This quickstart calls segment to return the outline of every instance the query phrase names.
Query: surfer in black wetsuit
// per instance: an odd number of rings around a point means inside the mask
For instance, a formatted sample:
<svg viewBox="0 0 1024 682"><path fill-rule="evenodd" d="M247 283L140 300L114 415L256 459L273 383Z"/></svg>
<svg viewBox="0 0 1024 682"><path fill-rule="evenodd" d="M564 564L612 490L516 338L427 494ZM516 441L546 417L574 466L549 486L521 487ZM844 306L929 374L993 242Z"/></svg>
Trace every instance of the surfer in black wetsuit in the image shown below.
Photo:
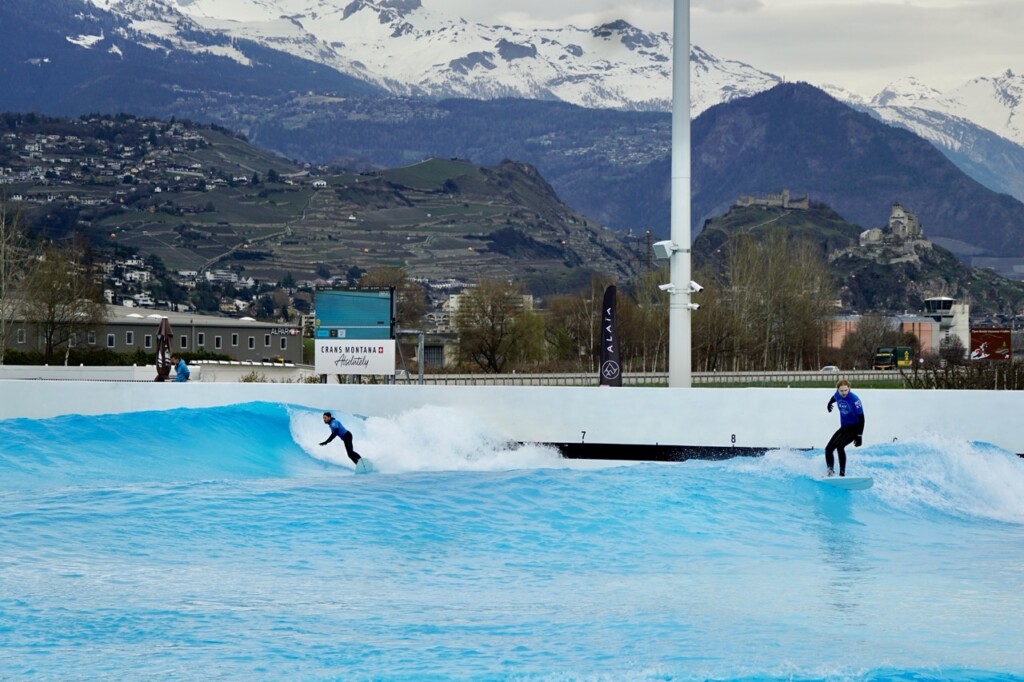
<svg viewBox="0 0 1024 682"><path fill-rule="evenodd" d="M332 417L331 412L323 412L323 420L331 429L331 433L328 439L319 444L324 447L336 437L341 438L349 457L354 463L358 463L362 457L353 449L353 438L351 432L346 429L338 419Z"/></svg>
<svg viewBox="0 0 1024 682"><path fill-rule="evenodd" d="M832 411L834 405L838 406L840 414L840 427L833 435L826 446L825 451L827 470L827 476L834 475L833 460L833 451L838 452L839 468L839 476L845 476L846 456L844 447L852 442L856 448L861 446L865 422L863 407L860 399L850 391L849 381L841 378L837 383L836 393L831 397L827 405L828 412Z"/></svg>

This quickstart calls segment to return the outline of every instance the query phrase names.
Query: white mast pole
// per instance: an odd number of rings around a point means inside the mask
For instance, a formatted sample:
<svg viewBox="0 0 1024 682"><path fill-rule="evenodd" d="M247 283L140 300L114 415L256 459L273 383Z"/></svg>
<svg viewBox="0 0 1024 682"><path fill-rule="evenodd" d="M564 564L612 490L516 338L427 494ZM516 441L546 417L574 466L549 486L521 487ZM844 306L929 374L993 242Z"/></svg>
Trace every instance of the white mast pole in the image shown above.
<svg viewBox="0 0 1024 682"><path fill-rule="evenodd" d="M671 207L671 240L673 247L670 259L670 279L671 283L669 317L669 387L688 387L692 386L691 329L691 223L690 211L691 203L690 75L690 0L674 0L672 150L670 195Z"/></svg>

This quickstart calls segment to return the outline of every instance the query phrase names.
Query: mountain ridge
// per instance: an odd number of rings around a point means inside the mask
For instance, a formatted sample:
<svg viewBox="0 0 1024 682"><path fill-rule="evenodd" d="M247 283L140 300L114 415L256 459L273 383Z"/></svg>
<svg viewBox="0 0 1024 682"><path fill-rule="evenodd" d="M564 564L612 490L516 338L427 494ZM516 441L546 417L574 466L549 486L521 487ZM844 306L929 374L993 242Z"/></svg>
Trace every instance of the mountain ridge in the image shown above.
<svg viewBox="0 0 1024 682"><path fill-rule="evenodd" d="M458 159L432 159L398 168L335 174L298 165L263 151L225 130L195 124L119 116L54 119L30 115L0 115L0 186L27 223L50 239L61 240L75 233L119 254L159 257L162 267L182 271L227 271L263 282L345 276L379 267L401 267L412 277L440 284L501 276L521 281L531 293L542 296L585 289L594 273L627 284L652 266L649 236L626 240L567 208L533 166L506 160L487 168ZM734 199L724 213L711 218L692 244L695 268L711 266L711 277L725 270L726 244L738 230L755 234L782 228L793 238L810 239L827 260L847 311L918 309L924 297L942 294L973 301L976 314L1011 316L1024 301L1024 283L1007 281L986 270L970 270L939 246L918 249L908 258L906 248L890 246L882 230L865 230L823 203L783 192L763 199L752 195ZM874 231L883 249L874 257L863 236ZM863 113L850 113L867 125L879 126Z"/></svg>
<svg viewBox="0 0 1024 682"><path fill-rule="evenodd" d="M1007 195L1000 195L965 175L934 146L906 129L889 126L867 113L855 110L807 84L784 84L753 96L714 106L695 119L691 127L692 223L695 236L705 218L720 214L741 194L773 192L786 187L830 204L850 220L867 227L886 221L885 206L896 201L914 206L935 239L959 240L963 245L946 242L961 258L1003 256L1024 257L1017 233L1024 232L1021 202ZM307 117L270 113L250 131L254 141L293 157L322 153L318 161L328 162L344 149L362 157L397 166L405 153L417 158L448 152L487 164L509 156L535 165L566 202L613 229L668 236L671 123L669 114L582 109L558 102L449 100L437 103L397 101L393 106L365 102L364 106L384 106L375 112L351 100L334 105L329 116L310 110ZM503 126L492 125L501 116ZM809 163L819 170L808 173Z"/></svg>
<svg viewBox="0 0 1024 682"><path fill-rule="evenodd" d="M693 204L701 217L725 211L730 195L741 196L749 185L768 188L784 179L794 193L805 193L828 204L853 223L869 226L881 224L888 218L883 207L894 202L912 206L931 236L948 238L983 247L989 254L1024 255L1024 202L991 191L964 174L931 144L909 131L887 126L865 113L858 112L808 84L785 84L754 96L710 109L693 123Z"/></svg>
<svg viewBox="0 0 1024 682"><path fill-rule="evenodd" d="M608 110L553 108L557 92L549 91L534 109L511 100L493 100L477 109L492 116L479 138L455 144L467 117L458 118L456 109L471 109L454 100L436 104L386 102L367 106L365 115L378 118L379 141L352 138L325 123L340 120L367 133L357 116L341 111L358 97L378 98L383 88L271 46L275 35L301 36L309 55L339 54L346 44L341 33L315 38L302 26L341 17L365 22L380 40L413 39L419 30L412 20L425 12L421 2L354 2L340 8L327 3L309 6L277 0L258 3L217 0L95 0L91 5L79 0L9 0L0 5L0 104L16 109L79 113L90 111L134 111L149 116L192 118L243 131L253 140L286 155L309 160L333 143L348 142L335 156L371 166L382 163L381 152L398 153L403 164L429 156L469 158L486 165L511 157L536 165L571 206L616 229L664 233L667 225L666 160L670 131L661 112L629 111L588 140L589 124L606 116ZM918 84L893 85L888 96L877 98L875 116L933 137L933 144L979 182L999 191L1024 197L1024 148L939 110L937 94ZM435 17L431 30L445 29L445 41L457 33L471 36L479 49L466 52L469 42L456 44L461 57L474 54L470 71L489 74L485 80L497 82L498 66L524 65L547 49L558 49L569 59L571 41L525 30L479 33L478 24ZM739 102L779 80L744 64L719 60L695 47L691 48L695 109L705 107L702 116L727 101ZM620 21L586 30L595 45L615 45L616 54L646 59L654 82L666 83L664 34L645 33ZM1011 203L992 210L981 224L1001 234L982 244L955 225L938 224L938 233L962 257L1020 257L1006 232ZM437 144L429 148L412 131L403 144L384 151L380 145L396 133L388 107L404 107L451 118L436 127ZM558 129L535 127L528 139L508 139L495 151L499 126L524 126L529 111L556 114L565 121ZM981 83L967 94L998 92L1006 107L1015 107L1017 76L1008 71L1001 80ZM242 18L257 7L263 34L233 35L225 29L233 12ZM741 192L773 191L796 181L765 175ZM553 160L571 139L571 153L591 155L585 168ZM697 224L732 198L723 194L694 217ZM390 59L412 69L423 60ZM921 212L927 220L947 221L946 216ZM589 75L575 84L595 84ZM205 10L206 25L194 18ZM931 110L916 105L931 100ZM962 182L948 174L943 181ZM296 143L304 134L313 140Z"/></svg>
<svg viewBox="0 0 1024 682"><path fill-rule="evenodd" d="M162 23L147 29L166 38L180 21L213 33L222 31L329 66L382 87L394 95L424 95L437 97L557 99L586 107L668 111L671 107L672 35L640 29L621 19L590 28L522 29L466 21L431 9L418 0L387 1L353 0L342 7L324 3L312 6L292 0L264 0L260 3L218 0L90 0L92 4L124 17L145 16ZM869 99L826 83L814 84L846 103L881 110L891 106L922 109L970 122L1024 147L1024 78L1008 70L997 76L979 76L943 94L910 76L892 83ZM771 88L784 79L744 63L717 58L691 44L691 116L697 116L713 104Z"/></svg>
<svg viewBox="0 0 1024 682"><path fill-rule="evenodd" d="M29 115L0 115L0 195L35 231L55 241L77 233L104 247L160 257L170 269L199 271L230 266L262 280L280 281L286 273L310 280L324 271L402 266L411 277L476 279L507 276L533 285L538 293L556 293L586 284L595 272L627 280L635 275L641 258L621 237L565 206L540 174L526 163L507 161L483 167L458 159L432 159L400 168L335 174L303 167L263 151L224 130L187 122L142 119L125 115L58 119Z"/></svg>
<svg viewBox="0 0 1024 682"><path fill-rule="evenodd" d="M388 1L354 0L345 4L288 0L64 0L5 0L0 10L0 109L72 115L94 111L120 111L160 117L182 116L246 130L245 112L261 110L254 97L278 97L287 92L316 92L331 97L370 94L437 98L456 97L483 99L518 97L546 101L565 101L589 108L664 111L671 102L671 35L640 29L620 20L589 28L524 29L470 22L432 10L417 0ZM996 77L979 77L945 94L908 77L867 98L827 83L818 86L843 101L927 138L970 175L992 189L1024 199L1024 79L1009 70ZM692 117L714 105L771 89L784 79L741 62L718 58L693 44L690 51ZM44 20L62 23L61 54L54 53L53 40L25 39L24 26L6 36L3 26L17 26L17 7L36 24ZM63 68L81 71L80 77L47 75L59 58ZM28 53L36 66L12 75ZM26 45L21 55L5 43Z"/></svg>

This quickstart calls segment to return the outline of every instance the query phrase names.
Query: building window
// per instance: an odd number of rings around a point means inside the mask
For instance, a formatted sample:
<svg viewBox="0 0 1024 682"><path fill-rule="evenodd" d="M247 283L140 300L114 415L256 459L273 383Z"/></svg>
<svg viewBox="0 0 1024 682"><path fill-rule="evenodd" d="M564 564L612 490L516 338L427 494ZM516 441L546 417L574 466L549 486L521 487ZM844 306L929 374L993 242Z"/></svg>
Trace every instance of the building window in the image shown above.
<svg viewBox="0 0 1024 682"><path fill-rule="evenodd" d="M147 334L145 335L144 336L144 348L148 349L152 347L152 335L148 334Z"/></svg>
<svg viewBox="0 0 1024 682"><path fill-rule="evenodd" d="M17 344L25 344L27 337L26 330L22 328L17 330Z"/></svg>
<svg viewBox="0 0 1024 682"><path fill-rule="evenodd" d="M436 346L424 346L424 365L428 367L444 367L444 347L440 345Z"/></svg>
<svg viewBox="0 0 1024 682"><path fill-rule="evenodd" d="M202 349L205 345L205 333L199 332L197 338L197 346Z"/></svg>
<svg viewBox="0 0 1024 682"><path fill-rule="evenodd" d="M280 342L280 346L281 350L286 350L287 348L287 337L285 336L281 336Z"/></svg>
<svg viewBox="0 0 1024 682"><path fill-rule="evenodd" d="M96 333L95 331L89 331L87 335L87 341L89 345L96 345L97 342Z"/></svg>
<svg viewBox="0 0 1024 682"><path fill-rule="evenodd" d="M125 342L127 346L134 346L134 331L125 331Z"/></svg>
<svg viewBox="0 0 1024 682"><path fill-rule="evenodd" d="M214 346L216 350L218 350L222 348L222 337L220 336L215 336L214 342Z"/></svg>
<svg viewBox="0 0 1024 682"><path fill-rule="evenodd" d="M107 348L114 348L116 344L115 334L107 334Z"/></svg>
<svg viewBox="0 0 1024 682"><path fill-rule="evenodd" d="M231 335L231 345L236 348L239 344L239 336L236 332Z"/></svg>
<svg viewBox="0 0 1024 682"><path fill-rule="evenodd" d="M188 349L188 335L181 335L179 342L179 349Z"/></svg>
<svg viewBox="0 0 1024 682"><path fill-rule="evenodd" d="M271 345L271 335L267 333L264 337L264 345L269 348Z"/></svg>
<svg viewBox="0 0 1024 682"><path fill-rule="evenodd" d="M248 349L252 350L255 349L255 337L251 336L249 337L248 338Z"/></svg>

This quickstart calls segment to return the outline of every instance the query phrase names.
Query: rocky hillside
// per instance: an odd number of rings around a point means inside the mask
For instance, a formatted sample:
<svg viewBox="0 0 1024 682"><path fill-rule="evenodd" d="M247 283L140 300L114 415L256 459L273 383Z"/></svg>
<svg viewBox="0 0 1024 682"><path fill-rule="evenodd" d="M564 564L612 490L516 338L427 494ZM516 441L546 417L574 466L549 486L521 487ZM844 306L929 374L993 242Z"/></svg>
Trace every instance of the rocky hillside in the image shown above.
<svg viewBox="0 0 1024 682"><path fill-rule="evenodd" d="M953 297L971 304L972 317L1006 321L1016 315L1024 304L1024 283L1004 278L987 269L969 268L947 250L929 241L927 237L862 245L860 237L866 228L846 220L826 204L811 202L808 209L784 208L780 206L733 206L723 215L708 221L694 244L694 266L719 275L727 271L730 245L737 235L748 234L762 240L772 231L783 231L789 239L809 242L815 246L828 266L843 309L852 312L920 312L926 298L940 295ZM872 226L885 233L884 223Z"/></svg>

